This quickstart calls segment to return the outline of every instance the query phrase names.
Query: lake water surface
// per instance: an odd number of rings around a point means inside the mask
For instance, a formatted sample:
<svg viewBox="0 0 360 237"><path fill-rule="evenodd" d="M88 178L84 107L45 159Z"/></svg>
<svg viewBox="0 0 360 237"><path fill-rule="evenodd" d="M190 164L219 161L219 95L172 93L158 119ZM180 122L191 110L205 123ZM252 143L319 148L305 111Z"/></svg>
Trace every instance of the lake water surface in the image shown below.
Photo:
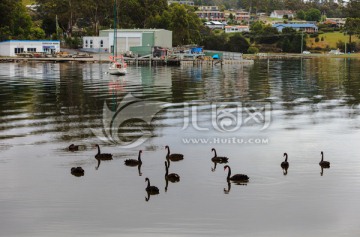
<svg viewBox="0 0 360 237"><path fill-rule="evenodd" d="M319 58L313 59L274 61L257 61L252 65L203 66L159 67L129 67L127 76L116 77L106 74L107 64L86 64L18 63L0 64L0 236L249 236L360 236L360 196L360 60ZM245 186L227 182L223 164L213 165L211 148L216 148L218 156L228 156L232 174L245 173L251 178ZM184 160L170 163L170 172L180 174L180 182L173 183L165 181L165 145L169 145L172 153L184 153ZM141 148L143 162L141 168L124 166L125 159L136 159ZM94 158L97 151L93 144L99 144L103 153L113 153L113 159L100 161ZM147 196L145 177L160 189L160 194ZM286 173L280 166L284 152L288 153L290 166ZM331 161L331 168L322 170L319 164L322 150L325 160ZM71 168L81 166L86 174L78 178L70 173ZM68 146L73 143L81 146L79 151L68 151Z"/></svg>

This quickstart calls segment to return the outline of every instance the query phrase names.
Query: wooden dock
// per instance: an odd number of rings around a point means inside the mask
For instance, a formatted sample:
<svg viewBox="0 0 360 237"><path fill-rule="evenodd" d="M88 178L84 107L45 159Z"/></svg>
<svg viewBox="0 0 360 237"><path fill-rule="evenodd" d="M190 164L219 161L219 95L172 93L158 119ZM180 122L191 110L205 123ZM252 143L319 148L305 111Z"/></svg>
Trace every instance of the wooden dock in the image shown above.
<svg viewBox="0 0 360 237"><path fill-rule="evenodd" d="M132 58L128 57L124 57L125 62L129 65L140 65L163 66L169 66L192 65L196 66L201 65L219 66L230 64L253 64L254 60L243 59L242 54L238 53L231 53L225 54L224 52L224 57L221 59L214 59L210 57L190 57L172 56L159 58L157 57L152 57L149 55L145 57L138 57ZM90 56L86 56L54 57L18 57L20 56L12 57L0 57L0 63L15 62L41 62L64 63L68 62L89 63L109 63L110 61L109 54L91 54Z"/></svg>

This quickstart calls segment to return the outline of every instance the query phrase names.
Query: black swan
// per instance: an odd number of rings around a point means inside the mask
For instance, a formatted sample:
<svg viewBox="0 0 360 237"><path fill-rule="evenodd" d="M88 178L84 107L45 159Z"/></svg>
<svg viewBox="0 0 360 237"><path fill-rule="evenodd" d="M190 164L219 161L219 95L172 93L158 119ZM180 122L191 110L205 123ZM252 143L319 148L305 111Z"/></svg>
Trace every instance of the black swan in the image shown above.
<svg viewBox="0 0 360 237"><path fill-rule="evenodd" d="M231 168L227 165L225 165L224 168L225 171L227 167L228 169L228 173L227 180L242 182L246 182L250 179L249 178L247 175L243 174L236 174L232 176L231 175Z"/></svg>
<svg viewBox="0 0 360 237"><path fill-rule="evenodd" d="M178 175L179 174L173 173L168 174L169 168L168 162L166 160L165 163L165 170L166 168L165 179L166 179L173 183L175 182L179 182L180 180L180 176Z"/></svg>
<svg viewBox="0 0 360 237"><path fill-rule="evenodd" d="M155 186L150 186L150 182L149 178L145 178L145 182L148 182L146 189L145 189L148 194L152 195L159 194L159 189Z"/></svg>
<svg viewBox="0 0 360 237"><path fill-rule="evenodd" d="M71 174L73 174L73 175L78 177L83 176L84 176L84 171L82 167L72 167L71 170Z"/></svg>
<svg viewBox="0 0 360 237"><path fill-rule="evenodd" d="M141 156L142 150L139 150L138 157L137 161L136 159L128 159L124 161L125 165L130 166L137 166L141 164L142 164Z"/></svg>
<svg viewBox="0 0 360 237"><path fill-rule="evenodd" d="M98 152L95 156L96 159L105 160L111 160L112 158L112 154L106 153L101 153L100 148L100 146L98 144L94 145L98 148Z"/></svg>
<svg viewBox="0 0 360 237"><path fill-rule="evenodd" d="M324 159L323 151L321 151L321 155L322 157L320 163L319 161L319 165L323 168L330 168L330 162L322 160Z"/></svg>
<svg viewBox="0 0 360 237"><path fill-rule="evenodd" d="M289 166L289 164L287 160L288 160L288 154L286 153L284 153L285 159L286 160L281 163L281 167L284 169L287 169Z"/></svg>
<svg viewBox="0 0 360 237"><path fill-rule="evenodd" d="M175 154L177 153L170 154L170 149L168 145L166 145L165 148L166 150L167 148L168 152L166 156L166 159L172 161L176 161L183 160L184 158L183 154Z"/></svg>
<svg viewBox="0 0 360 237"><path fill-rule="evenodd" d="M216 148L212 148L213 153L214 151L214 156L211 160L213 161L211 162L218 163L228 163L228 158L226 157L219 157L218 158L217 153L215 149Z"/></svg>
<svg viewBox="0 0 360 237"><path fill-rule="evenodd" d="M79 145L77 145L71 144L68 148L69 151L78 151L79 149Z"/></svg>

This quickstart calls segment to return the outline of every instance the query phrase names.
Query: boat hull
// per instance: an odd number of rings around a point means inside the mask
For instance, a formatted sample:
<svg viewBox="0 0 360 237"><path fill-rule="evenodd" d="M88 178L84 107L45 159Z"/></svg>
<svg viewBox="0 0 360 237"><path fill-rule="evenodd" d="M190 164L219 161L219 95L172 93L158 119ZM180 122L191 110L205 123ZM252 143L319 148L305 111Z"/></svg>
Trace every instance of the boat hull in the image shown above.
<svg viewBox="0 0 360 237"><path fill-rule="evenodd" d="M120 62L121 63L117 62L112 62L109 67L108 70L109 74L114 75L125 75L127 72L126 63Z"/></svg>
<svg viewBox="0 0 360 237"><path fill-rule="evenodd" d="M125 68L120 68L122 69L117 68L113 68L109 67L108 71L110 75L126 75L127 71Z"/></svg>

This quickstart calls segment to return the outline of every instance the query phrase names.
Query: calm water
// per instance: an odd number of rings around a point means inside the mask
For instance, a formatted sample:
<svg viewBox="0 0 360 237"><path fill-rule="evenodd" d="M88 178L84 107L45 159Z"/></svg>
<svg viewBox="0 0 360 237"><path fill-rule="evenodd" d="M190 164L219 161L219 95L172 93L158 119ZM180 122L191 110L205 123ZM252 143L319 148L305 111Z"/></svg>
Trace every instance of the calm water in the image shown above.
<svg viewBox="0 0 360 237"><path fill-rule="evenodd" d="M114 77L106 74L106 64L0 64L0 211L0 236L260 236L359 236L360 158L359 140L360 134L360 61L343 59L307 59L286 61L259 61L250 66L233 65L224 67L129 67L129 74L123 77ZM217 164L216 169L211 161L213 146L219 155L228 157L233 174L246 173L251 181L245 185L228 184L222 164ZM180 183L169 183L165 193L165 145L170 145L171 152L184 154L184 161L171 162L170 171L180 175ZM98 151L91 146L99 143L104 153L113 153L113 160L99 162L93 157ZM139 149L143 149L141 169L124 166L124 159L137 158ZM146 202L145 177L160 189L160 194L152 196ZM290 165L286 176L280 166L284 152L288 152ZM320 171L321 150L331 163L331 168ZM75 177L69 171L73 166L81 166L86 171L83 177ZM71 152L66 149L72 143L84 146L79 151ZM132 147L130 142L137 141L144 134L147 139L138 146ZM130 94L135 97L130 105L123 99ZM143 114L148 121L139 121ZM125 118L132 118L117 127ZM110 113L110 120L105 118ZM117 143L107 142L112 139Z"/></svg>

